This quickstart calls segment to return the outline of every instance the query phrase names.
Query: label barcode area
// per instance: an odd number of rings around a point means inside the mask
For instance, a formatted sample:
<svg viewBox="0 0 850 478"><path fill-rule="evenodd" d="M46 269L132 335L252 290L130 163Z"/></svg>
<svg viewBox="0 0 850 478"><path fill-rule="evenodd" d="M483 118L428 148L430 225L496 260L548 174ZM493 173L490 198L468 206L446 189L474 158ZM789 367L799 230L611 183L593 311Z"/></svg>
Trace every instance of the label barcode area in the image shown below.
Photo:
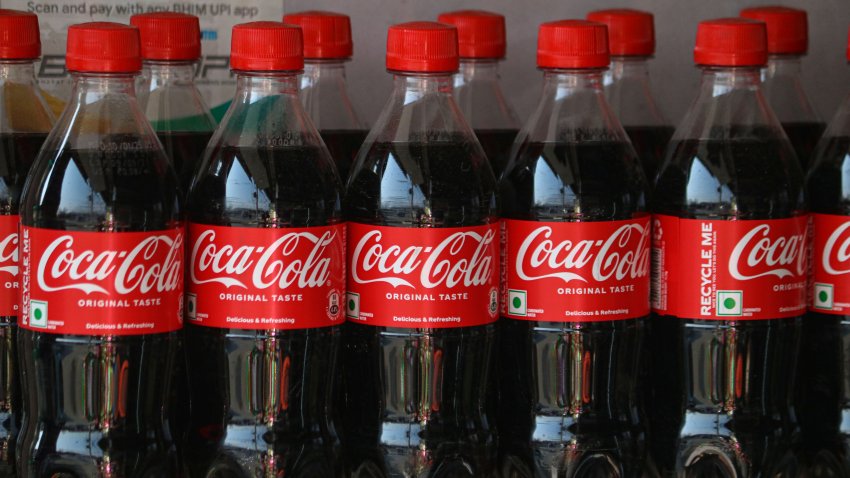
<svg viewBox="0 0 850 478"><path fill-rule="evenodd" d="M651 307L654 309L662 309L662 293L661 289L662 285L663 263L663 252L662 248L656 247L651 248L651 288L650 297Z"/></svg>

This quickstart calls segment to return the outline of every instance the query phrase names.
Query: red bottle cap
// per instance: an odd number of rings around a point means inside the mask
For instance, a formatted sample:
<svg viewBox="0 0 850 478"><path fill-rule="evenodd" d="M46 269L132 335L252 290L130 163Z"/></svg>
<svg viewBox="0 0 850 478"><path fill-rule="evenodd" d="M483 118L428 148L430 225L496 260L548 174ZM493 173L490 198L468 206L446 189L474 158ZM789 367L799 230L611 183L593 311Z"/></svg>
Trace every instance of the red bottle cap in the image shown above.
<svg viewBox="0 0 850 478"><path fill-rule="evenodd" d="M388 31L386 59L386 69L396 71L421 72L456 72L459 64L458 55L457 30L454 26L433 22L411 22L391 26Z"/></svg>
<svg viewBox="0 0 850 478"><path fill-rule="evenodd" d="M604 24L581 20L562 20L540 24L538 33L537 64L539 68L600 68L607 67L610 63L607 28Z"/></svg>
<svg viewBox="0 0 850 478"><path fill-rule="evenodd" d="M7 59L34 59L39 57L41 53L40 35L37 15L28 12L6 9L0 9L0 58Z"/></svg>
<svg viewBox="0 0 850 478"><path fill-rule="evenodd" d="M353 53L353 48L350 19L347 15L324 11L305 11L297 13L288 14L283 17L283 22L301 27L304 41L304 57L310 59L342 59L351 57Z"/></svg>
<svg viewBox="0 0 850 478"><path fill-rule="evenodd" d="M111 73L128 73L141 71L140 39L138 28L123 24L110 22L93 22L69 26L68 30L66 52L66 68L71 71Z"/></svg>
<svg viewBox="0 0 850 478"><path fill-rule="evenodd" d="M506 49L505 17L500 14L478 10L463 10L441 13L438 17L439 22L456 26L458 33L458 49L460 58L500 59L505 57Z"/></svg>
<svg viewBox="0 0 850 478"><path fill-rule="evenodd" d="M141 40L141 51L143 59L150 60L197 60L201 55L201 37L198 16L173 12L157 12L133 15L130 19L130 24L139 28Z"/></svg>
<svg viewBox="0 0 850 478"><path fill-rule="evenodd" d="M740 13L740 17L766 22L767 34L767 44L768 52L774 54L803 54L807 51L808 43L807 12L803 10L778 6L766 6L743 9Z"/></svg>
<svg viewBox="0 0 850 478"><path fill-rule="evenodd" d="M254 71L295 71L303 69L302 32L299 27L278 22L264 21L257 21L233 26L231 44L231 68L235 70Z"/></svg>
<svg viewBox="0 0 850 478"><path fill-rule="evenodd" d="M617 56L649 56L654 54L655 47L654 19L652 13L631 9L608 9L590 12L587 16L587 20L605 24L608 28L610 54Z"/></svg>
<svg viewBox="0 0 850 478"><path fill-rule="evenodd" d="M767 60L767 41L766 28L763 22L739 18L725 18L700 22L697 30L696 43L694 50L694 59L697 64L720 66L763 66Z"/></svg>

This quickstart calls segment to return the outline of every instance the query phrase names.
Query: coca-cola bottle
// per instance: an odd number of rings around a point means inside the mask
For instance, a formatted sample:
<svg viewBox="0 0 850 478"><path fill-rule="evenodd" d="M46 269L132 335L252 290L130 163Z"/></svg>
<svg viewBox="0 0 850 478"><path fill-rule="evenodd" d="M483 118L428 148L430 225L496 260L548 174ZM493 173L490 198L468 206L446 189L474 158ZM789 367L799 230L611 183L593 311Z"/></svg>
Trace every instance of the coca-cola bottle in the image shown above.
<svg viewBox="0 0 850 478"><path fill-rule="evenodd" d="M345 232L341 217L341 185L330 155L299 101L299 74L303 66L301 29L278 22L256 22L237 25L232 29L231 64L237 83L236 93L199 168L188 197L188 261L186 343L193 410L185 452L196 476L225 478L246 476L341 477L342 464L338 440L330 412L330 401L343 319L342 303L345 284Z"/></svg>
<svg viewBox="0 0 850 478"><path fill-rule="evenodd" d="M804 202L801 171L792 148L762 94L759 74L767 59L765 24L745 19L717 19L699 23L693 59L703 72L697 96L675 133L653 191L653 213L652 370L655 388L652 412L653 445L657 464L665 476L798 476L797 461L788 448L797 428L791 402L801 317L805 308L806 262L805 248L807 219Z"/></svg>
<svg viewBox="0 0 850 478"><path fill-rule="evenodd" d="M611 65L604 78L606 97L612 109L623 126L639 156L648 180L653 181L659 165L663 159L665 150L674 129L664 116L652 93L649 71L649 61L655 51L654 18L652 14L644 11L628 9L595 10L587 15L588 20L606 24L609 32L609 47L611 54Z"/></svg>
<svg viewBox="0 0 850 478"><path fill-rule="evenodd" d="M154 12L134 15L130 19L130 24L139 28L143 63L142 74L138 83L138 101L157 134L178 176L181 192L186 194L192 177L215 127L215 121L194 82L197 63L201 55L199 19L192 15L170 12ZM182 334L179 338L169 401L170 416L169 421L179 452L184 440L190 411L188 383Z"/></svg>
<svg viewBox="0 0 850 478"><path fill-rule="evenodd" d="M808 313L803 322L803 336L805 340L801 347L800 371L796 407L801 426L803 442L810 462L809 474L813 477L850 477L850 279L850 177L850 97L846 97L829 124L812 158L807 179L806 190L811 213L812 237L811 276ZM850 62L850 39L847 58Z"/></svg>
<svg viewBox="0 0 850 478"><path fill-rule="evenodd" d="M495 431L485 408L498 300L498 249L495 180L483 151L452 97L452 75L458 70L457 33L454 27L434 22L414 22L391 26L388 33L386 67L394 76L393 91L358 157L345 195L345 216L348 223L349 278L342 366L346 377L345 444L349 469L352 477L481 477L495 474Z"/></svg>
<svg viewBox="0 0 850 478"><path fill-rule="evenodd" d="M603 24L581 20L564 20L541 24L538 34L537 64L544 72L544 88L534 112L519 134L515 154L500 181L502 228L502 317L499 323L500 404L499 413L501 475L508 478L611 476L641 476L646 444L637 406L637 375L643 319L649 315L649 215L646 209L647 184L638 157L603 95L603 73L609 62L607 30Z"/></svg>
<svg viewBox="0 0 850 478"><path fill-rule="evenodd" d="M442 13L438 18L439 22L454 25L458 31L458 44L460 60L459 71L454 77L454 93L456 101L466 119L473 129L490 163L496 178L500 176L509 159L512 145L519 129L519 122L515 113L502 91L499 80L499 65L506 55L505 19L503 15L486 11L474 10L462 10Z"/></svg>
<svg viewBox="0 0 850 478"><path fill-rule="evenodd" d="M22 397L18 379L17 338L17 325L19 309L18 215L20 195L26 176L54 121L52 113L47 105L35 78L34 63L41 54L41 47L37 15L27 12L0 9L0 122L0 278L0 381L0 476L15 476L15 443L20 425L21 401Z"/></svg>
<svg viewBox="0 0 850 478"><path fill-rule="evenodd" d="M215 120L194 81L198 61L201 55L199 20L196 16L172 12L153 12L134 15L130 18L130 24L139 28L141 37L141 50L143 61L143 68L138 90L139 103L157 134L178 175L183 194L188 190L189 184L216 125Z"/></svg>
<svg viewBox="0 0 850 478"><path fill-rule="evenodd" d="M807 14L805 10L779 6L764 6L744 9L740 12L741 17L766 22L769 59L762 72L763 92L793 146L804 171L808 168L813 151L825 128L825 125L812 106L803 86L802 75L802 60L808 50Z"/></svg>
<svg viewBox="0 0 850 478"><path fill-rule="evenodd" d="M368 131L367 127L357 114L348 92L345 68L345 64L353 55L350 19L347 15L323 11L306 11L284 15L283 22L301 27L304 40L304 71L301 77L301 100L329 150L344 183L348 178L350 169Z"/></svg>
<svg viewBox="0 0 850 478"><path fill-rule="evenodd" d="M182 326L183 286L183 223L177 177L136 100L134 82L141 69L138 29L123 24L100 22L68 27L66 65L74 80L69 102L36 158L22 193L20 212L21 299L22 303L18 344L24 394L23 423L17 447L18 477L127 477L136 476L171 477L179 473L174 447L166 422L168 386L178 332Z"/></svg>

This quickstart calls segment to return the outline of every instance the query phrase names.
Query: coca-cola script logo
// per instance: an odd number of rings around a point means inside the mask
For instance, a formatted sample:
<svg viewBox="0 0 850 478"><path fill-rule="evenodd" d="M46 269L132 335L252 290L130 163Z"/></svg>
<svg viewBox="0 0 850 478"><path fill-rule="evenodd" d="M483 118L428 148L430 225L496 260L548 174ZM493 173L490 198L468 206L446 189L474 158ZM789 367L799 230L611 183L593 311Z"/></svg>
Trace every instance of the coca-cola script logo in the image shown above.
<svg viewBox="0 0 850 478"><path fill-rule="evenodd" d="M183 265L179 254L183 246L183 235L179 234L173 238L166 235L152 235L145 238L130 248L118 250L75 250L74 236L68 235L58 237L47 246L38 260L37 271L37 282L42 291L49 292L77 289L89 294L94 293L110 294L103 285L108 281L113 282L114 292L123 295L134 293L163 292L176 290L182 277L181 272Z"/></svg>
<svg viewBox="0 0 850 478"><path fill-rule="evenodd" d="M312 288L325 286L330 279L331 259L329 246L339 239L338 233L326 230L321 236L308 232L295 232L285 233L270 244L258 245L246 245L235 247L229 244L216 242L216 231L207 230L198 235L192 248L191 263L191 279L194 284L219 283L228 288L233 286L249 290L249 285L244 282L246 273L250 272L251 287L257 289L267 289L271 287L286 289L295 284L300 288Z"/></svg>
<svg viewBox="0 0 850 478"><path fill-rule="evenodd" d="M736 280L748 280L771 275L781 278L797 276L802 276L805 271L805 233L786 236L777 236L771 235L771 225L763 224L753 228L740 239L733 250L728 263L729 272Z"/></svg>
<svg viewBox="0 0 850 478"><path fill-rule="evenodd" d="M823 248L822 255L822 266L827 273L833 275L840 275L850 273L850 220L842 224L834 230L827 240Z"/></svg>
<svg viewBox="0 0 850 478"><path fill-rule="evenodd" d="M18 233L15 232L10 233L0 241L0 272L4 272L12 275L13 276L17 276L19 271L18 262L19 264L18 247Z"/></svg>
<svg viewBox="0 0 850 478"><path fill-rule="evenodd" d="M620 282L626 278L634 279L648 276L649 268L649 228L639 224L625 224L615 230L608 238L557 241L552 239L553 229L548 226L539 227L529 234L520 245L515 262L516 272L520 279L528 281L550 278L558 278L568 283L575 280L589 283L589 278L580 273L586 266L590 265L590 277L596 282L604 282L613 278Z"/></svg>
<svg viewBox="0 0 850 478"><path fill-rule="evenodd" d="M362 236L352 252L352 264L351 277L358 284L384 282L396 287L402 286L412 288L416 288L412 280L428 290L440 287L453 288L459 285L463 287L481 286L488 283L494 271L494 257L487 251L495 237L495 232L491 229L482 234L470 231L459 231L448 236L435 246L410 245L404 248L396 244L389 244L382 242L383 236L380 230L370 231Z"/></svg>

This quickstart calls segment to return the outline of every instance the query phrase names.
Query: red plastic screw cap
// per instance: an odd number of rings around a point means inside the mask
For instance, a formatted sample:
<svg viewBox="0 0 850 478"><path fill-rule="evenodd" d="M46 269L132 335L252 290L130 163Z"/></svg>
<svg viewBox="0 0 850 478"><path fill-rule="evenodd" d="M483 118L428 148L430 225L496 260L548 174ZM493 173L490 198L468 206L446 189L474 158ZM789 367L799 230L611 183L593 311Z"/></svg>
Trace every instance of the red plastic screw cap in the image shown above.
<svg viewBox="0 0 850 478"><path fill-rule="evenodd" d="M538 34L537 65L541 68L606 68L610 63L607 28L604 24L581 20L562 20L540 24Z"/></svg>
<svg viewBox="0 0 850 478"><path fill-rule="evenodd" d="M846 53L846 58L849 62L850 60L850 30L848 30L848 41Z"/></svg>
<svg viewBox="0 0 850 478"><path fill-rule="evenodd" d="M71 71L86 72L115 73L131 73L141 71L141 63L139 30L135 27L123 24L110 22L93 22L69 26L68 30L66 52L66 68Z"/></svg>
<svg viewBox="0 0 850 478"><path fill-rule="evenodd" d="M133 15L130 19L130 24L139 28L141 40L141 53L144 60L197 60L201 55L201 37L198 16L173 12L157 12Z"/></svg>
<svg viewBox="0 0 850 478"><path fill-rule="evenodd" d="M351 57L353 53L353 48L350 19L347 15L324 11L305 11L297 13L288 14L283 17L283 22L301 27L304 41L304 57L308 59L342 59Z"/></svg>
<svg viewBox="0 0 850 478"><path fill-rule="evenodd" d="M654 54L655 48L654 18L651 13L632 9L608 9L590 12L587 16L587 20L605 24L608 28L610 54L617 56L649 56Z"/></svg>
<svg viewBox="0 0 850 478"><path fill-rule="evenodd" d="M808 41L807 12L803 10L778 6L766 6L743 9L740 13L741 17L765 22L767 30L767 44L768 52L772 54L803 54L807 51Z"/></svg>
<svg viewBox="0 0 850 478"><path fill-rule="evenodd" d="M460 58L481 59L500 59L505 57L506 49L505 16L492 12L477 10L463 10L441 13L438 17L439 22L456 26L458 33L458 50Z"/></svg>
<svg viewBox="0 0 850 478"><path fill-rule="evenodd" d="M41 43L37 15L28 12L6 9L0 9L0 58L7 59L34 59L39 57L41 53Z"/></svg>
<svg viewBox="0 0 850 478"><path fill-rule="evenodd" d="M694 59L697 64L716 66L763 66L767 60L767 41L766 28L763 22L739 18L725 18L700 22L697 31L696 43L694 51Z"/></svg>
<svg viewBox="0 0 850 478"><path fill-rule="evenodd" d="M233 26L231 42L231 68L235 70L254 71L297 71L303 69L302 32L299 27L278 22L264 21L257 21Z"/></svg>
<svg viewBox="0 0 850 478"><path fill-rule="evenodd" d="M457 30L454 26L433 22L411 22L391 26L388 31L386 59L387 70L411 72L445 72L450 73L458 70L458 53Z"/></svg>

